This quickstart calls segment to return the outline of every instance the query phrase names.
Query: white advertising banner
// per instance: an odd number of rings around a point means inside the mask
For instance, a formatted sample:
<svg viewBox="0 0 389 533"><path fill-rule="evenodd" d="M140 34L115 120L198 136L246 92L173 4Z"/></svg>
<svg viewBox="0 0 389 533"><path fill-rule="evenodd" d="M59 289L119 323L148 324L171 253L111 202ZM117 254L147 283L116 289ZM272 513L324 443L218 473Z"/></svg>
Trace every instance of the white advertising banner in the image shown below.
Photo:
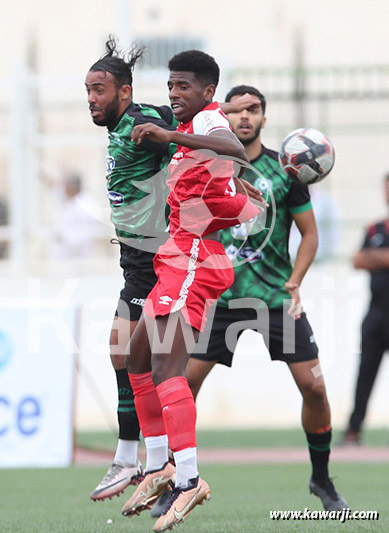
<svg viewBox="0 0 389 533"><path fill-rule="evenodd" d="M15 306L10 308L0 307L0 467L53 467L68 466L72 461L73 438L73 403L74 399L75 337L77 325L77 309L68 309L59 311L47 308Z"/></svg>

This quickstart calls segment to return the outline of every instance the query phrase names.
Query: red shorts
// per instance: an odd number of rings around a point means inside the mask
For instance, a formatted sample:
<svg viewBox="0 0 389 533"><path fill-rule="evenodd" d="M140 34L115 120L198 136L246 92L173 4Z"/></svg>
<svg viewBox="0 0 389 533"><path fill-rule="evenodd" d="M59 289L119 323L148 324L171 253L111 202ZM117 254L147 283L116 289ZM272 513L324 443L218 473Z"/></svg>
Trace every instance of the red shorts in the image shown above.
<svg viewBox="0 0 389 533"><path fill-rule="evenodd" d="M145 314L150 317L164 316L180 310L186 322L194 328L202 332L207 320L206 316L211 306L215 304L223 292L227 290L234 283L234 270L230 260L226 254L223 245L219 242L205 239L182 237L170 237L166 243L160 247L154 258L154 268L158 281L146 299L144 310Z"/></svg>

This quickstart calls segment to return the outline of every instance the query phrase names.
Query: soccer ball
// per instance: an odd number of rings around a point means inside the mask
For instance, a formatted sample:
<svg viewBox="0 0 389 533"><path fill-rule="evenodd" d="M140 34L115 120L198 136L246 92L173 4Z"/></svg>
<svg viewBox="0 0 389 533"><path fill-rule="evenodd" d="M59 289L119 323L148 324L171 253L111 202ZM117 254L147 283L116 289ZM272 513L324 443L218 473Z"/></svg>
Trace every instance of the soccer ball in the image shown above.
<svg viewBox="0 0 389 533"><path fill-rule="evenodd" d="M317 130L311 128L307 129L301 128L292 132L283 140L279 154L279 161L282 168L289 178L299 183L306 184L311 184L316 183L324 179L333 168L335 160L335 153L334 148L330 140Z"/></svg>

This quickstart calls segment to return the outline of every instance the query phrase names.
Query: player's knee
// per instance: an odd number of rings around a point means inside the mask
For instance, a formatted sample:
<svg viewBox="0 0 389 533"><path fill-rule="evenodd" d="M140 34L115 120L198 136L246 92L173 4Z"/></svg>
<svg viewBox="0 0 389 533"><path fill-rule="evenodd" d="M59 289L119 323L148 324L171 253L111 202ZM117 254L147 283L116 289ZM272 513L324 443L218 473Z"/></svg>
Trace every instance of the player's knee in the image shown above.
<svg viewBox="0 0 389 533"><path fill-rule="evenodd" d="M129 353L124 356L125 369L126 368L128 372L132 372L131 362L131 358Z"/></svg>
<svg viewBox="0 0 389 533"><path fill-rule="evenodd" d="M185 376L186 376L188 383L189 386L193 395L193 396L195 400L197 396L202 384L202 380L196 375L191 373L186 372Z"/></svg>
<svg viewBox="0 0 389 533"><path fill-rule="evenodd" d="M123 339L120 343L117 330L113 329L111 332L110 341L110 356L113 367L117 369L125 368L125 355L127 347L128 339Z"/></svg>
<svg viewBox="0 0 389 533"><path fill-rule="evenodd" d="M166 374L167 369L166 368L166 356L162 358L160 354L152 354L152 377L153 381L156 386L167 379Z"/></svg>
<svg viewBox="0 0 389 533"><path fill-rule="evenodd" d="M313 379L304 383L300 388L305 401L316 404L322 404L327 401L326 392L325 386L323 380L319 379Z"/></svg>
<svg viewBox="0 0 389 533"><path fill-rule="evenodd" d="M121 369L126 368L126 359L124 353L120 354L112 353L111 351L110 355L112 366L117 370Z"/></svg>
<svg viewBox="0 0 389 533"><path fill-rule="evenodd" d="M197 384L192 384L188 382L190 388L193 395L194 400L196 401L198 393L199 393L201 387L201 383Z"/></svg>
<svg viewBox="0 0 389 533"><path fill-rule="evenodd" d="M156 386L172 377L177 376L182 374L180 362L173 360L165 354L152 354L152 378L155 385Z"/></svg>

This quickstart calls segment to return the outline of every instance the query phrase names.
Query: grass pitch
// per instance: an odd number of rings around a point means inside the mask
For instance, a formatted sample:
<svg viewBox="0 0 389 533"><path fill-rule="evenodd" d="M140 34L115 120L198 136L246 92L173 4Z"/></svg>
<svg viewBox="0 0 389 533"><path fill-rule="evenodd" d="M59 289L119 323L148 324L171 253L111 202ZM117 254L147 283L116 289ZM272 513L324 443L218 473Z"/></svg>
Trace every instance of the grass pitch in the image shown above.
<svg viewBox="0 0 389 533"><path fill-rule="evenodd" d="M206 430L204 429L196 431L198 448L217 448L221 447L226 448L259 448L268 447L272 448L293 447L306 447L306 439L302 428L282 429L261 429L218 430ZM77 434L76 442L78 446L89 448L112 450L116 450L117 440L117 433L109 432L82 432ZM386 429L369 429L364 431L363 436L363 442L366 446L381 447L389 447L389 431ZM342 435L342 431L335 429L333 432L332 446L340 442Z"/></svg>
<svg viewBox="0 0 389 533"><path fill-rule="evenodd" d="M322 510L320 501L308 493L309 465L273 464L257 464L253 465L208 465L200 467L201 475L209 482L213 498L203 506L195 509L185 524L178 526L175 531L185 533L201 533L302 532L389 532L389 465L369 464L334 464L331 469L337 487L345 496L353 510L377 510L380 514L379 521L348 522L344 524L338 522L300 521L272 521L269 517L269 510L302 510L306 507L312 510ZM132 533L152 532L153 521L147 511L141 517L126 518L120 515L121 508L133 489L129 487L120 498L94 504L89 498L89 493L101 479L107 468L102 467L72 467L68 469L10 470L1 470L0 533ZM110 518L113 522L106 524Z"/></svg>

